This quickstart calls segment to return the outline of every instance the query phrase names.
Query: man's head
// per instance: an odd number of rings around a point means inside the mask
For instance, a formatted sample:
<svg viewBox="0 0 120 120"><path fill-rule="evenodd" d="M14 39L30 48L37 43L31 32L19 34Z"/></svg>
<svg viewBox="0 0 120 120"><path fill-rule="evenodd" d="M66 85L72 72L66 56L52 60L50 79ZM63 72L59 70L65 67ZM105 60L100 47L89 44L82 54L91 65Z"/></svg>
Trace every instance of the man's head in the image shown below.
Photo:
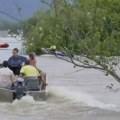
<svg viewBox="0 0 120 120"><path fill-rule="evenodd" d="M30 65L30 61L28 60L26 60L25 65Z"/></svg>
<svg viewBox="0 0 120 120"><path fill-rule="evenodd" d="M4 68L8 67L8 61L3 61L3 67L6 67Z"/></svg>
<svg viewBox="0 0 120 120"><path fill-rule="evenodd" d="M16 48L14 48L12 54L13 52L13 56L18 56L19 50Z"/></svg>

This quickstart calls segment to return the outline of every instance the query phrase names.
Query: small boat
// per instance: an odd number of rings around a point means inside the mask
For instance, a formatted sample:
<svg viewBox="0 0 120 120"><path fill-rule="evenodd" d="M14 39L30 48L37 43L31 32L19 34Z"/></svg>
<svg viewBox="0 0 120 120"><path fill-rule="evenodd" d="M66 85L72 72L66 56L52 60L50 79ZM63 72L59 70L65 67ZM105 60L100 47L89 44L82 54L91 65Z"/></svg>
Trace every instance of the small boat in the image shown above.
<svg viewBox="0 0 120 120"><path fill-rule="evenodd" d="M1 45L0 43L0 48L8 48L9 46L9 44L7 43L2 43Z"/></svg>
<svg viewBox="0 0 120 120"><path fill-rule="evenodd" d="M22 97L29 95L33 97L33 99L37 101L44 100L46 99L46 88L45 88L41 90L40 87L39 83L39 79L30 79L24 82L22 81L17 81L15 85L16 86L10 86L12 85L5 87L1 87L0 90L0 101L3 102L12 102L16 99L20 100Z"/></svg>
<svg viewBox="0 0 120 120"><path fill-rule="evenodd" d="M51 50L48 48L41 48L42 52L45 54L49 54L57 56L61 57L59 56L63 57L61 56L65 56L67 55L63 52L55 50Z"/></svg>

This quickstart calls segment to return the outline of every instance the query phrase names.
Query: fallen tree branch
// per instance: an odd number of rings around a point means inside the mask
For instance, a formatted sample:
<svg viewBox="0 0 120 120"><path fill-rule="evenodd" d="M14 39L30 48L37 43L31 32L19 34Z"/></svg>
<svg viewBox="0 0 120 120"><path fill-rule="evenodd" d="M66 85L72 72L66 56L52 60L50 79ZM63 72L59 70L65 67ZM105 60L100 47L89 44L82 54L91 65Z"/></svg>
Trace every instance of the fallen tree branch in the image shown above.
<svg viewBox="0 0 120 120"><path fill-rule="evenodd" d="M65 46L65 50L70 60L67 60L63 58L62 59L67 61L71 63L76 66L86 68L92 69L91 68L99 70L103 72L106 72L112 76L116 81L120 83L120 78L117 74L117 73L111 70L109 69L111 68L106 68L104 65L99 62L96 61L96 60L89 58L91 57L86 57L86 58L95 62L98 66L92 65L86 64L88 65L82 65L75 63L71 55L66 47ZM79 60L79 62L80 62L80 61ZM101 67L98 67L99 66Z"/></svg>
<svg viewBox="0 0 120 120"><path fill-rule="evenodd" d="M101 67L94 66L92 65L87 65L89 64L85 65L82 65L75 63L72 57L66 47L65 46L66 53L67 53L69 58L70 58L72 64L76 65L75 66L87 68L92 68L94 69L105 70Z"/></svg>

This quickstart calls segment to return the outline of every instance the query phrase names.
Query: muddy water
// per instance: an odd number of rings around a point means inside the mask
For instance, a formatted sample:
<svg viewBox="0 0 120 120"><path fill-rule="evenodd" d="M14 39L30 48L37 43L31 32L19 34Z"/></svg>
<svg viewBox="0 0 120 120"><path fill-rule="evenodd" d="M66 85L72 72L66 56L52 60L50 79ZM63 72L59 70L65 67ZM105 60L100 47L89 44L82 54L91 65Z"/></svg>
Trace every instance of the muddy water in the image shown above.
<svg viewBox="0 0 120 120"><path fill-rule="evenodd" d="M43 56L37 57L37 63L40 68L47 73L47 80L48 84L47 91L47 100L38 102L34 101L30 96L25 97L21 100L19 101L15 100L12 104L8 103L0 103L0 120L55 120L119 120L120 118L120 90L119 92L120 85L116 82L115 82L111 76L106 77L102 72L92 69L74 68L72 64L69 63L56 58L53 56L46 55L48 56ZM10 57L11 50L5 51L6 50L0 51L0 55L4 56L0 59L7 59L9 55ZM110 83L114 84L113 89L115 90L110 90L106 88L106 86L112 84ZM79 72L75 72L75 71L80 70Z"/></svg>

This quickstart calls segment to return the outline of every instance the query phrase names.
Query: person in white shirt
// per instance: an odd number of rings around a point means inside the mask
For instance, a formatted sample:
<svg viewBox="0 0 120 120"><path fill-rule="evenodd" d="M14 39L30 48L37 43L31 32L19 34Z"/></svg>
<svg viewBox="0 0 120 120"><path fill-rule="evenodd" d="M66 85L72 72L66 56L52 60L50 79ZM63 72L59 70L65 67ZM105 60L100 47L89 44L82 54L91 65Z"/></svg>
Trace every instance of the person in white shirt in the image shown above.
<svg viewBox="0 0 120 120"><path fill-rule="evenodd" d="M15 77L13 73L8 67L8 61L3 61L3 68L0 68L0 87L5 87L9 85L14 83L15 81Z"/></svg>

